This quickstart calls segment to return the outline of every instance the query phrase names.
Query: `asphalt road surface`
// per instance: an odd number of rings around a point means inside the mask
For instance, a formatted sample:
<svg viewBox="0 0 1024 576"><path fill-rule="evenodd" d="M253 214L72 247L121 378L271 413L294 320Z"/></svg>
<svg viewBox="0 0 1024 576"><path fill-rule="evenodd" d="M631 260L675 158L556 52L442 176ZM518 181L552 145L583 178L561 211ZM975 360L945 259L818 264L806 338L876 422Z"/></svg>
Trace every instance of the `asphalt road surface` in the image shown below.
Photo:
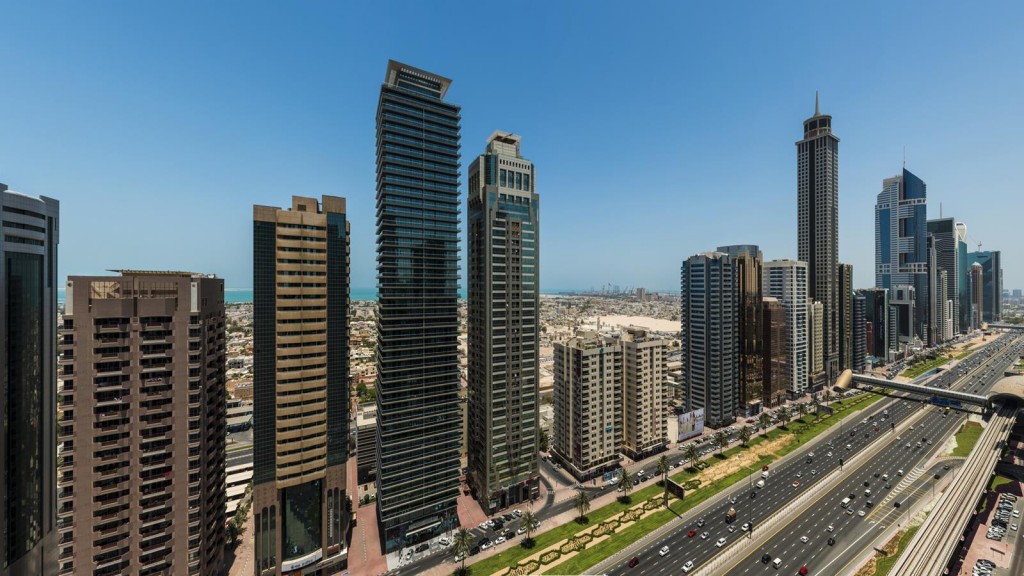
<svg viewBox="0 0 1024 576"><path fill-rule="evenodd" d="M850 421L828 431L826 438L832 444L820 443L813 449L814 457L808 462L808 449L771 469L763 490L751 487L760 477L760 471L752 471L748 485L735 486L714 501L700 517L689 518L662 537L638 543L616 556L617 565L604 569L610 574L676 574L687 560L697 568L717 555L721 548L715 545L721 537L729 541L745 536L741 525L751 521L754 527L795 498L816 480L839 466L839 459L847 460L879 437L888 437L890 445L865 466L893 468L891 471L879 470L879 474L890 473L890 486L897 486L899 480L892 478L900 467L909 474L913 468L908 463L924 461L929 446L934 449L953 429L959 419L954 416L943 418L936 407L893 398L882 400L867 410L861 420ZM962 362L957 368L941 374L931 383L938 387L948 387L962 375L960 368L968 370L1004 351L1010 338L1003 337ZM855 493L861 510L865 500L863 482L869 480L873 501L879 506L888 492L880 479L873 478L873 473L857 473L840 483L836 493ZM921 425L915 425L916 430L904 432L899 442L891 428L922 409L930 412ZM989 385L1002 376L1003 363L999 363L998 369L990 368L977 375ZM840 499L826 504L835 518L849 518L839 506ZM737 510L736 520L730 525L725 522L726 512L731 506ZM802 535L797 527L783 532L780 537L791 534L798 540ZM973 380L962 389L973 391L984 384ZM633 556L638 556L639 564L631 570L626 563ZM760 563L761 551L752 556L761 568L770 569ZM932 443L915 448L922 437L928 438ZM669 553L662 557L658 551L664 546L669 546ZM889 419L882 418L882 410L890 410ZM591 571L599 573L606 562ZM848 484L861 485L856 491ZM912 438L911 449L904 447ZM855 513L853 518L864 521ZM801 564L795 564L794 574Z"/></svg>

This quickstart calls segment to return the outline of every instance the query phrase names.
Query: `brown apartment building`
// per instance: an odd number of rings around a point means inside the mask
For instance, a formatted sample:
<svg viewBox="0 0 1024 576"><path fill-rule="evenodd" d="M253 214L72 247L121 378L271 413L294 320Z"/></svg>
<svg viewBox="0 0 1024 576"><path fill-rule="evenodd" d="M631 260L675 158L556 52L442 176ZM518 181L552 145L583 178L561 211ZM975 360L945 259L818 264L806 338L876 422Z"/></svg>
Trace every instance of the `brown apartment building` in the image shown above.
<svg viewBox="0 0 1024 576"><path fill-rule="evenodd" d="M58 510L59 574L80 576L131 575L217 575L222 571L225 542L225 320L223 279L182 272L122 271L118 276L71 276L66 283L65 313L59 337Z"/></svg>

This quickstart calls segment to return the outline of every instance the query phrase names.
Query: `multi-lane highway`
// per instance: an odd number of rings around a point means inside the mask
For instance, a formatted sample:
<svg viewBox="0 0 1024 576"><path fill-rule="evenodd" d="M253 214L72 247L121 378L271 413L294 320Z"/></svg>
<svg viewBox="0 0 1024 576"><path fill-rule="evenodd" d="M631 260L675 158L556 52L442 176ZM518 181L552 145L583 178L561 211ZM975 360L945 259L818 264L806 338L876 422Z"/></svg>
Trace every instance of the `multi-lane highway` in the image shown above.
<svg viewBox="0 0 1024 576"><path fill-rule="evenodd" d="M891 489L885 489L881 474L890 473L889 486L898 486L901 480L895 474L901 467L907 475L914 469L907 462L922 461L929 447L950 431L955 417L942 418L935 408L891 398L878 403L858 420L846 423L830 431L813 448L803 450L769 470L764 488L760 489L750 487L752 483L760 479L760 470L753 471L750 483L735 487L709 505L706 504L699 515L693 515L661 537L651 538L630 547L625 551L598 565L594 571L614 574L658 574L676 571L688 561L698 568L723 550L716 545L720 538L725 538L727 543L745 536L741 526L747 522L753 522L755 534L759 523L780 509L808 488L818 479L839 466L840 459L847 460L880 436L890 438L891 444L901 446L870 461L893 468L891 472L880 472L877 480L871 471L868 475L848 482L861 482L855 500L862 510L864 501L871 499L877 506ZM940 374L931 383L948 388L966 370L991 360L991 356L1003 350L1009 339L1002 337L960 364L958 368ZM892 432L892 427L923 410L930 414L916 429L899 441L894 440L901 432ZM841 498L830 504L830 509L839 511L841 517L836 519L849 522L849 516L839 506ZM734 523L725 523L726 510L734 507L738 513ZM863 483L866 479L872 489L872 498L865 497ZM636 555L640 563L632 569L626 563ZM761 555L767 552L758 552L754 557L760 567ZM663 556L658 553L666 545L670 551ZM817 548L827 541L826 536L814 545ZM926 438L933 443L923 442L920 449L916 443ZM853 518L862 523L865 521L855 512ZM908 450L905 445L912 437L914 440ZM847 497L851 492L843 482ZM888 417L883 416L883 411L889 411ZM796 533L796 528L785 531ZM796 534L797 541L803 534Z"/></svg>

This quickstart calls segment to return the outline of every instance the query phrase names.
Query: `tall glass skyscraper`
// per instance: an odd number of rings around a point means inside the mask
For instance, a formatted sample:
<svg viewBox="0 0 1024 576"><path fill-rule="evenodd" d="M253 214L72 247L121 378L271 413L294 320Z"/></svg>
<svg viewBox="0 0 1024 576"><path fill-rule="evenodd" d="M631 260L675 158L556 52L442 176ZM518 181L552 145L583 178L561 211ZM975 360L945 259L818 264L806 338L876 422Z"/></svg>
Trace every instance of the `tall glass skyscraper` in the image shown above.
<svg viewBox="0 0 1024 576"><path fill-rule="evenodd" d="M927 231L933 238L937 268L946 271L945 284L946 297L952 302L953 312L953 321L952 332L957 333L962 331L961 325L960 296L962 286L966 280L966 262L961 260L961 242L957 228L953 218L944 218L927 221ZM967 246L963 244L964 252Z"/></svg>
<svg viewBox="0 0 1024 576"><path fill-rule="evenodd" d="M821 115L816 95L815 115L804 121L804 138L796 143L798 150L798 260L806 263L808 271L808 298L822 303L823 311L824 364L828 382L833 382L839 373L839 345L838 240L839 217L838 178L838 150L839 138L833 134L830 115Z"/></svg>
<svg viewBox="0 0 1024 576"><path fill-rule="evenodd" d="M971 264L980 264L982 268L982 293L983 297L982 302L983 308L978 314L979 321L987 323L1001 321L1002 282L1001 251L979 251L968 253L968 258Z"/></svg>
<svg viewBox="0 0 1024 576"><path fill-rule="evenodd" d="M737 312L739 327L737 332L740 343L740 384L738 391L737 407L746 415L756 413L754 407L761 402L764 375L762 367L763 357L762 271L763 256L758 246L754 245L719 246L717 251L731 255L736 271L736 280L739 298Z"/></svg>
<svg viewBox="0 0 1024 576"><path fill-rule="evenodd" d="M434 536L457 523L456 504L459 488L462 421L460 404L458 292L460 201L458 187L460 160L460 107L444 100L451 80L390 60L379 96L377 119L377 260L379 304L377 317L378 487L378 521L387 552Z"/></svg>
<svg viewBox="0 0 1024 576"><path fill-rule="evenodd" d="M900 334L901 340L916 335L922 342L929 343L928 320L930 313L927 239L927 186L921 179L904 168L901 174L883 181L883 189L878 195L875 210L875 263L876 287L889 289L891 296L896 288L903 286L913 287L912 291L904 290L903 294L914 294L914 322L909 325L912 334Z"/></svg>
<svg viewBox="0 0 1024 576"><path fill-rule="evenodd" d="M59 202L47 197L36 198L8 190L7 186L0 184L0 260L0 375L0 406L4 424L0 431L0 498L0 523L4 537L0 544L0 576L31 576L57 574L56 489L57 438L56 308Z"/></svg>
<svg viewBox="0 0 1024 576"><path fill-rule="evenodd" d="M692 256L683 262L681 270L681 323L682 369L686 386L685 409L689 411L704 408L706 422L714 428L733 422L739 409L738 403L740 386L738 320L739 296L736 279L736 269L731 256L721 252L710 252Z"/></svg>
<svg viewBox="0 0 1024 576"><path fill-rule="evenodd" d="M485 153L473 161L469 168L468 231L469 272L468 333L468 476L485 511L490 512L539 496L539 308L539 204L533 163L521 156L521 137L497 130L489 137Z"/></svg>

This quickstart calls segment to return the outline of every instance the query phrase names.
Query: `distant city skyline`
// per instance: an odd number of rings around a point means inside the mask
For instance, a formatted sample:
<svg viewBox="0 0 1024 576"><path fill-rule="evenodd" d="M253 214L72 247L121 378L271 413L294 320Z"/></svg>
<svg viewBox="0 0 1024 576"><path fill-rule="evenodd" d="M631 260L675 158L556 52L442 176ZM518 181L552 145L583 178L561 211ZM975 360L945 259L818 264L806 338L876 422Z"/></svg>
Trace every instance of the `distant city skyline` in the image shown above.
<svg viewBox="0 0 1024 576"><path fill-rule="evenodd" d="M223 6L86 6L66 2L58 11L27 4L4 7L6 50L1 53L0 180L27 194L60 198L65 212L59 275L99 274L111 266L199 270L217 273L229 288L251 288L249 204L275 204L286 193L348 197L352 230L352 286L374 286L374 110L381 67L392 57L458 79L450 98L463 104L463 143L476 151L496 129L521 135L531 141L531 157L546 167L538 192L545 197L545 246L541 292L586 289L608 283L674 292L681 259L714 245L759 244L766 260L797 257L792 143L801 137L798 123L812 114L815 89L842 139L839 260L854 265L854 286L873 286L873 206L879 180L898 172L905 153L907 169L928 176L930 220L941 215L968 224L970 250L1002 250L1005 288L1024 287L1024 252L1015 249L1013 203L1020 181L1014 159L1022 156L1024 77L1007 73L1024 47L1019 30L1024 6L1006 4L997 19L982 11L884 4L886 18L862 6L748 6L735 18L723 7L656 4L637 14L559 4L537 7L535 17L519 24L516 50L487 54L465 48L486 43L491 31L469 25L469 13L455 13L447 24L462 32L438 38L432 7L383 5L307 6L288 11L253 3L243 11ZM830 24L813 52L794 39L822 19ZM512 6L482 6L474 18L497 21L515 18ZM109 219L113 205L134 215L115 226L94 226ZM194 40L184 43L158 32L171 26ZM179 220L185 219L201 233L177 234ZM496 76L516 89L495 91ZM636 254L633 243L656 247Z"/></svg>

